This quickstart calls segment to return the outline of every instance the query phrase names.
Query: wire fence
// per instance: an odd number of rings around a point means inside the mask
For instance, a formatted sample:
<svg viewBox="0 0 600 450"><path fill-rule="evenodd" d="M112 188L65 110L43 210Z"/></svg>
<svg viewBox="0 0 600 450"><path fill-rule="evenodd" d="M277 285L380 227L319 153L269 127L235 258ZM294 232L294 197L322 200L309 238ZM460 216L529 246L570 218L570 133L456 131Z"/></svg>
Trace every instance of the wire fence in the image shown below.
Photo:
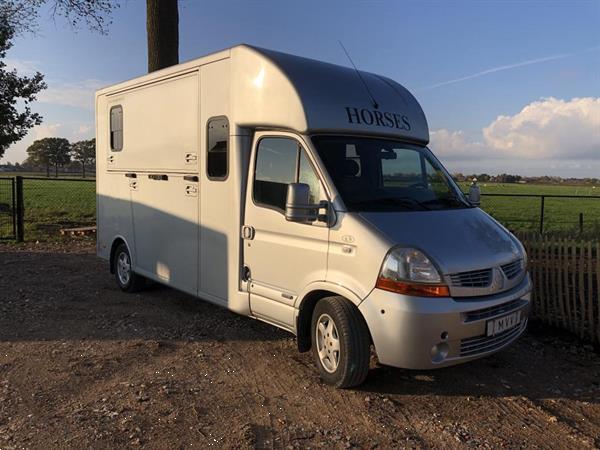
<svg viewBox="0 0 600 450"><path fill-rule="evenodd" d="M94 180L72 179L60 179L50 180L46 178L23 178L24 220L25 234L31 238L58 235L61 229L91 226L96 225L96 186Z"/></svg>
<svg viewBox="0 0 600 450"><path fill-rule="evenodd" d="M60 231L69 228L94 226L96 222L96 196L94 179L56 178L25 176L12 178L0 178L0 239L14 239L24 234L28 240L48 240L60 235ZM483 209L512 231L569 236L600 236L600 196L555 195L483 193L481 203ZM21 189L21 219L22 233L19 233L19 193L17 189Z"/></svg>
<svg viewBox="0 0 600 450"><path fill-rule="evenodd" d="M50 240L61 235L61 230L80 227L96 226L96 187L94 179L28 177L18 176L14 178L0 178L0 187L6 186L10 183L10 198L14 198L12 206L13 212L10 216L0 213L0 224L10 221L9 225L0 226L0 239L34 240ZM15 230L8 236L8 230ZM0 210L7 208L0 205Z"/></svg>
<svg viewBox="0 0 600 450"><path fill-rule="evenodd" d="M549 233L556 234L574 233L591 235L600 233L600 196L551 195L527 194L482 194L481 203L481 208L487 212L508 228L515 231L533 231L543 234Z"/></svg>
<svg viewBox="0 0 600 450"><path fill-rule="evenodd" d="M16 209L15 186L15 180L12 178L0 179L0 239L16 239Z"/></svg>

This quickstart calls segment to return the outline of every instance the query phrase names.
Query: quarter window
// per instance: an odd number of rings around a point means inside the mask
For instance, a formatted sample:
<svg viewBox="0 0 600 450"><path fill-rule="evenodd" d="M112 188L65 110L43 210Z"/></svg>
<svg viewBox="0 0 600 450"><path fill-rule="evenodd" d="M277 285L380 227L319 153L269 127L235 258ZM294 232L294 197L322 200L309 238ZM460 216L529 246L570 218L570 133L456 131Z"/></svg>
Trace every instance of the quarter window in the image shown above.
<svg viewBox="0 0 600 450"><path fill-rule="evenodd" d="M207 175L209 179L216 180L226 180L228 173L228 155L229 139L228 120L224 117L210 119L207 124Z"/></svg>
<svg viewBox="0 0 600 450"><path fill-rule="evenodd" d="M110 110L110 146L112 151L121 151L123 148L123 110L121 105L116 105L118 106L113 106Z"/></svg>
<svg viewBox="0 0 600 450"><path fill-rule="evenodd" d="M319 179L306 155L304 151L301 151L300 158L299 167L298 182L308 184L310 187L310 195L309 199L310 203L315 204L320 201L320 183Z"/></svg>

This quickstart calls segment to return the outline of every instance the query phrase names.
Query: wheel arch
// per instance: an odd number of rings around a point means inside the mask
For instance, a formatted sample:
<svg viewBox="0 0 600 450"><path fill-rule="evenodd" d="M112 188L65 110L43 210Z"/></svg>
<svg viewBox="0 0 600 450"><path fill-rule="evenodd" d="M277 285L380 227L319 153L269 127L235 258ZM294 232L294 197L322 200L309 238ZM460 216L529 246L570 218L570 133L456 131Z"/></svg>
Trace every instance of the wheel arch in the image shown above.
<svg viewBox="0 0 600 450"><path fill-rule="evenodd" d="M110 256L109 260L110 268L110 274L114 274L115 270L114 263L114 258L116 250L120 244L124 244L127 248L133 265L133 259L134 257L130 247L127 241L124 237L119 235L115 237L111 245Z"/></svg>
<svg viewBox="0 0 600 450"><path fill-rule="evenodd" d="M297 343L299 352L308 352L311 348L311 334L310 336L312 314L318 301L324 298L334 296L341 296L354 305L357 306L363 301L352 291L340 285L324 282L313 283L306 288L302 294L298 296L296 323L296 329Z"/></svg>

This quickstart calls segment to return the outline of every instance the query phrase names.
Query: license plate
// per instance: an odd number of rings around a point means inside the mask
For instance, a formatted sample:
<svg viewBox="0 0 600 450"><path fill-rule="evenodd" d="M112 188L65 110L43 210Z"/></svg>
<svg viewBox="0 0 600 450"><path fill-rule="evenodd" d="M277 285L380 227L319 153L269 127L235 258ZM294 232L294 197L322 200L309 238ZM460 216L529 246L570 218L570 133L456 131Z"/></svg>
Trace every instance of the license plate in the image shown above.
<svg viewBox="0 0 600 450"><path fill-rule="evenodd" d="M520 324L521 318L521 311L517 311L508 315L495 319L487 321L486 326L487 336L493 336L515 327Z"/></svg>

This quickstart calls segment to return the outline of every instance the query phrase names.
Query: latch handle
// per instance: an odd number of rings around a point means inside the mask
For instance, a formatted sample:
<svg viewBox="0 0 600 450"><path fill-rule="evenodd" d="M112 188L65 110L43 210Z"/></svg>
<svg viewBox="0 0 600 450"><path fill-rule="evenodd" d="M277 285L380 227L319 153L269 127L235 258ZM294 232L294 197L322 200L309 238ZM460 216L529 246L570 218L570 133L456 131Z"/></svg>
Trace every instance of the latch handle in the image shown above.
<svg viewBox="0 0 600 450"><path fill-rule="evenodd" d="M242 225L242 230L241 237L246 240L250 240L254 239L255 234L255 230L254 227L248 225L244 225L243 227Z"/></svg>

